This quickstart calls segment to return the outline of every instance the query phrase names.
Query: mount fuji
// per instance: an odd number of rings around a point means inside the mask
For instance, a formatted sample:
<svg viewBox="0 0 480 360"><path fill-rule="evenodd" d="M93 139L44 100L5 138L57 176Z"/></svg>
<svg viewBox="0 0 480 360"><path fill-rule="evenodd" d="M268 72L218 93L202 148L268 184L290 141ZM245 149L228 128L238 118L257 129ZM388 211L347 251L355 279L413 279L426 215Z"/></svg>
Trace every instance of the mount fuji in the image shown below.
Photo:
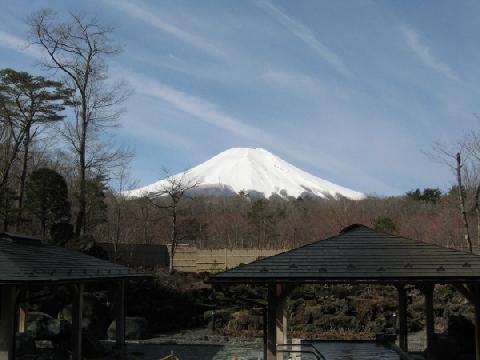
<svg viewBox="0 0 480 360"><path fill-rule="evenodd" d="M365 199L365 194L338 185L310 174L292 165L264 149L260 148L232 148L222 152L201 164L181 173L171 176L175 179L189 182L198 184L190 193L197 195L234 195L242 192L257 196L269 197L275 195L282 197L310 197L331 198L344 197L355 200ZM167 187L169 183L167 178L141 188L125 192L124 194L129 197L141 197L153 192L158 192Z"/></svg>

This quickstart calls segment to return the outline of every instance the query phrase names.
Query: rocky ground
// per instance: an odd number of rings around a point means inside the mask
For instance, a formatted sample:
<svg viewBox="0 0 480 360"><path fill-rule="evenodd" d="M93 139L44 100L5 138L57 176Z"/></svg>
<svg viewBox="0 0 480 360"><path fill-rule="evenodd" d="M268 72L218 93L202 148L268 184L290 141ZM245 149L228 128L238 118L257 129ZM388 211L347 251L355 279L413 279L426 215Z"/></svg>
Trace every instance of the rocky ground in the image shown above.
<svg viewBox="0 0 480 360"><path fill-rule="evenodd" d="M207 328L198 328L200 329L189 330L165 334L155 335L150 339L142 341L129 342L128 347L128 352L132 355L136 354L137 358L142 360L157 359L169 354L172 350L181 359L216 360L229 360L233 359L242 360L258 360L263 359L263 340L259 338L233 337L218 335L212 335Z"/></svg>

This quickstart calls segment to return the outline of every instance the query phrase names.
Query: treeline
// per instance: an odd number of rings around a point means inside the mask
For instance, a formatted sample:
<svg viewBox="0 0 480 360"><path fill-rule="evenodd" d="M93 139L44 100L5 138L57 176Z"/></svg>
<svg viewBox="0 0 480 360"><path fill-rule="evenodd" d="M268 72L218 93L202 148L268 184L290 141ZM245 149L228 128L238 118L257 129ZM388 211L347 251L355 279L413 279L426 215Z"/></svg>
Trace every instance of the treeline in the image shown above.
<svg viewBox="0 0 480 360"><path fill-rule="evenodd" d="M177 211L178 243L187 243L203 248L291 248L337 234L342 228L354 223L360 223L371 226L379 230L460 249L469 250L463 238L462 222L458 208L458 199L455 187L447 193L443 194L437 189L427 189L410 192L403 196L382 198L372 197L359 201L344 199L287 199L275 198L267 199L251 198L245 195L240 195L233 197L205 197L185 198ZM97 227L96 238L105 241L115 241L122 243L168 244L171 240L171 219L168 212L156 206L148 198L130 199L110 194L106 199L108 211L108 221ZM468 215L474 222L475 214L473 209ZM164 203L169 204L166 197Z"/></svg>

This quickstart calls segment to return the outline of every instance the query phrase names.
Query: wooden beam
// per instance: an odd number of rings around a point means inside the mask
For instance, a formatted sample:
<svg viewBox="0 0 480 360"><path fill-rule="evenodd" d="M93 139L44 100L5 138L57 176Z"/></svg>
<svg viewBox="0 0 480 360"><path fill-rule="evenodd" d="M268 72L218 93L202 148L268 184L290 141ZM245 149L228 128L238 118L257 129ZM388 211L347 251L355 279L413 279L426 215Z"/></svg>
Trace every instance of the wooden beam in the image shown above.
<svg viewBox="0 0 480 360"><path fill-rule="evenodd" d="M15 357L15 328L16 306L16 294L17 294L15 286L5 286L0 286L0 356L0 360L13 360Z"/></svg>
<svg viewBox="0 0 480 360"><path fill-rule="evenodd" d="M476 346L475 355L475 359L480 360L480 289L479 285L469 284L467 287L469 292L471 296L471 300L469 300L474 307L474 313L475 335Z"/></svg>
<svg viewBox="0 0 480 360"><path fill-rule="evenodd" d="M125 280L117 281L116 287L115 308L116 334L116 349L120 352L121 356L125 356Z"/></svg>
<svg viewBox="0 0 480 360"><path fill-rule="evenodd" d="M408 337L407 314L407 291L404 285L397 286L398 294L398 298L399 302L398 306L399 336L399 346L402 351L408 353Z"/></svg>
<svg viewBox="0 0 480 360"><path fill-rule="evenodd" d="M267 343L266 360L276 360L276 315L278 300L276 288L276 284L268 284L267 307Z"/></svg>
<svg viewBox="0 0 480 360"><path fill-rule="evenodd" d="M283 344L287 344L288 342L288 306L287 299L286 297L283 301L282 327L283 337Z"/></svg>
<svg viewBox="0 0 480 360"><path fill-rule="evenodd" d="M72 308L72 360L82 360L82 322L83 300L84 284L76 284L72 286L73 291Z"/></svg>
<svg viewBox="0 0 480 360"><path fill-rule="evenodd" d="M424 285L420 289L424 295L425 299L425 311L426 329L427 351L427 360L434 359L435 355L435 343L434 316L433 295L434 289L434 285Z"/></svg>
<svg viewBox="0 0 480 360"><path fill-rule="evenodd" d="M475 358L476 360L480 360L480 298L475 301L474 307L475 311L474 312L475 334L476 346L475 354Z"/></svg>
<svg viewBox="0 0 480 360"><path fill-rule="evenodd" d="M25 333L25 326L26 314L25 309L23 305L21 305L20 307L19 305L18 316L18 332L21 334Z"/></svg>
<svg viewBox="0 0 480 360"><path fill-rule="evenodd" d="M287 299L285 295L285 290L283 285L277 283L276 288L276 295L278 300L277 304L276 313L276 345L281 344L287 344L287 325L288 327L287 318ZM277 360L282 360L284 352L277 352Z"/></svg>
<svg viewBox="0 0 480 360"><path fill-rule="evenodd" d="M268 321L267 306L264 306L263 309L263 344L264 346L263 351L264 355L263 358L266 359L267 359L268 338L267 331Z"/></svg>
<svg viewBox="0 0 480 360"><path fill-rule="evenodd" d="M475 340L476 344L475 355L475 360L480 360L480 289L479 285L473 284L453 284L454 287L473 305L474 309Z"/></svg>

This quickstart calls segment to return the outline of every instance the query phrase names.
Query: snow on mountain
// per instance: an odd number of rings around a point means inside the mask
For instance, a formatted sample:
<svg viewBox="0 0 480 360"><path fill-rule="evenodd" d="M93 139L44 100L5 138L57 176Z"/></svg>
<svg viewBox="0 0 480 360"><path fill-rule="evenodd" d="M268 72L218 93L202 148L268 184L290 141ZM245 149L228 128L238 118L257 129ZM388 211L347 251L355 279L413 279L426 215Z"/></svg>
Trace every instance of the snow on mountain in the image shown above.
<svg viewBox="0 0 480 360"><path fill-rule="evenodd" d="M173 178L178 179L183 176L185 181L198 184L193 192L197 194L220 195L234 195L242 191L250 194L268 197L275 194L283 197L288 196L298 197L300 196L335 197L341 196L355 200L364 199L365 195L322 179L301 170L262 148L232 148L222 152L203 163L183 173L175 174ZM165 188L168 184L168 180L164 179L141 188L126 192L125 195L133 197L140 197L152 192L157 192Z"/></svg>

